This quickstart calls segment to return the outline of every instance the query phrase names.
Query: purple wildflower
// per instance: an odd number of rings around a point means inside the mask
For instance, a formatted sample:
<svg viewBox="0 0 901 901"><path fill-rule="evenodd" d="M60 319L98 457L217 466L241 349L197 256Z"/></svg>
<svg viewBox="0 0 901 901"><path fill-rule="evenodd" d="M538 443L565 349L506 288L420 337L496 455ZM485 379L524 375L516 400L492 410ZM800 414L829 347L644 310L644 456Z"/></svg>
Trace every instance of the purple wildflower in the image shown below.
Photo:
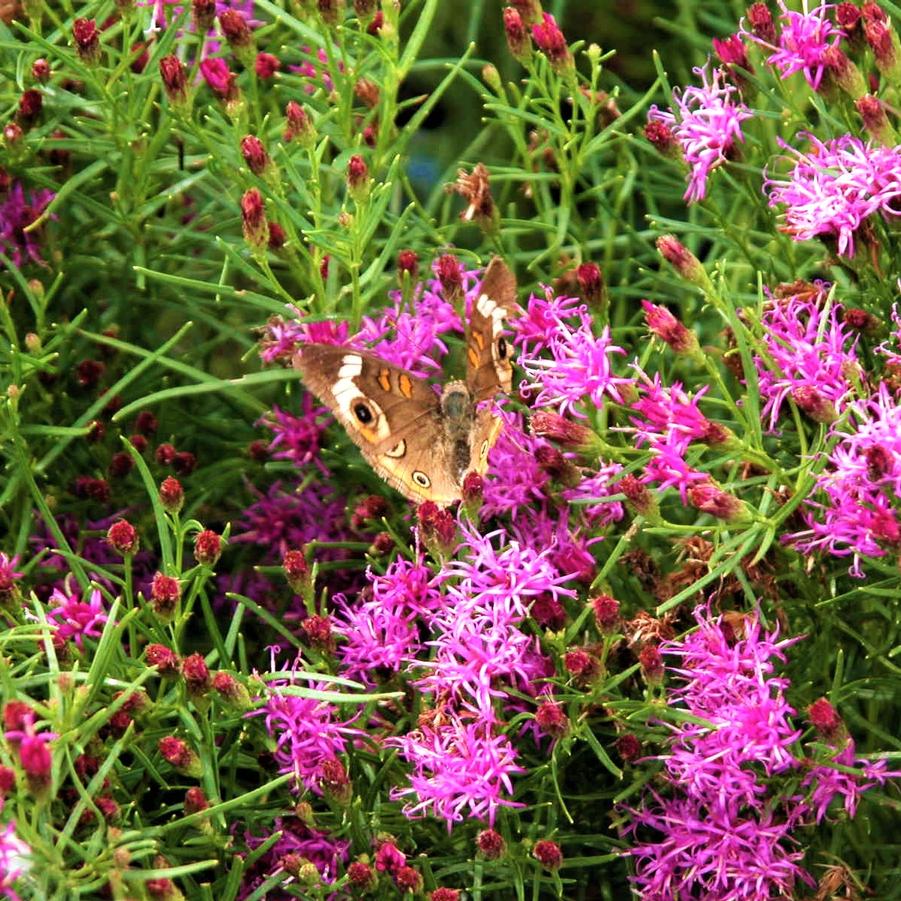
<svg viewBox="0 0 901 901"><path fill-rule="evenodd" d="M329 412L327 408L316 405L312 395L307 393L303 396L301 416L295 416L274 405L271 411L258 422L272 432L273 437L267 448L272 458L289 460L297 466L302 466L314 460L323 472L328 473L319 459L322 437L328 422Z"/></svg>
<svg viewBox="0 0 901 901"><path fill-rule="evenodd" d="M761 319L766 357L755 357L761 396L766 400L762 413L770 428L774 428L784 405L790 397L803 402L804 392L813 393L832 406L838 415L845 408L851 389L851 377L860 370L855 351L857 339L841 322L841 307L837 304L829 306L826 301L826 285L818 282L816 295L812 300L808 293L782 298L775 298L767 304Z"/></svg>
<svg viewBox="0 0 901 901"><path fill-rule="evenodd" d="M808 154L792 148L780 139L779 144L795 158L794 168L786 179L767 178L765 184L771 207L784 206L785 231L798 241L810 239L818 235L829 235L837 240L838 254L853 257L855 234L865 220L877 213L887 218L901 215L895 204L901 194L901 151L897 148L872 145L848 134L824 143L812 135L803 133L813 146Z"/></svg>
<svg viewBox="0 0 901 901"><path fill-rule="evenodd" d="M431 571L419 560L415 562L397 558L388 568L384 575L367 574L372 589L352 605L346 602L340 603L340 614L334 619L335 631L345 637L338 649L343 675L371 682L374 671L381 669L391 672L398 672L406 660L413 657L421 648L417 619L436 610L441 602L441 596L434 585Z"/></svg>
<svg viewBox="0 0 901 901"><path fill-rule="evenodd" d="M0 603L6 602L13 596L18 580L22 577L23 573L16 570L20 558L16 555L11 557L0 551Z"/></svg>
<svg viewBox="0 0 901 901"><path fill-rule="evenodd" d="M243 899L251 895L267 878L277 871L286 855L295 855L314 864L324 882L330 884L337 880L339 867L348 861L349 841L332 837L329 833L312 828L296 817L276 816L273 831L282 832L281 836L244 874L237 898ZM244 840L248 848L252 850L263 844L270 836L256 836L245 830Z"/></svg>
<svg viewBox="0 0 901 901"><path fill-rule="evenodd" d="M849 738L842 749L832 758L831 765L821 764L810 768L802 783L802 788L812 788L810 802L817 824L823 820L832 801L841 796L843 809L849 818L854 818L861 794L876 785L883 785L889 778L901 776L900 772L887 772L887 760L869 761L855 756L855 743ZM860 772L850 774L837 767L861 767Z"/></svg>
<svg viewBox="0 0 901 901"><path fill-rule="evenodd" d="M37 220L55 196L54 192L44 189L30 192L27 198L22 184L17 181L10 186L7 196L0 203L0 252L10 259L16 268L21 268L23 262L30 260L39 264L46 264L40 253L40 235L39 231L25 232L26 228Z"/></svg>
<svg viewBox="0 0 901 901"><path fill-rule="evenodd" d="M280 482L275 482L269 488L265 495L253 488L257 500L244 510L240 522L242 531L235 536L234 541L257 544L273 556L282 557L286 550L300 547L312 540L339 540L347 534L345 519L344 502L337 500L326 500L321 492L308 487L299 492L285 490Z"/></svg>
<svg viewBox="0 0 901 901"><path fill-rule="evenodd" d="M669 127L681 145L683 155L691 170L685 200L690 203L703 199L706 195L709 172L727 160L736 142L744 140L740 124L754 115L745 104L734 99L739 96L739 89L728 82L726 72L716 67L709 74L706 65L693 70L702 80L702 86L687 86L682 92L672 91L678 113L660 110L655 106L651 107L648 116L649 121L662 123Z"/></svg>
<svg viewBox="0 0 901 901"><path fill-rule="evenodd" d="M307 94L312 94L320 85L330 92L333 88L333 81L329 73L329 57L325 50L321 48L316 51L315 57L318 67L313 61L313 50L305 44L301 49L310 58L297 65L289 65L287 69L309 80L304 89ZM338 62L339 72L344 70L343 63Z"/></svg>
<svg viewBox="0 0 901 901"><path fill-rule="evenodd" d="M568 510L558 512L533 507L529 516L522 516L515 518L509 527L509 536L526 547L545 548L550 562L559 575L566 576L581 582L590 583L597 573L597 562L590 550L591 545L603 540L603 535L593 534L590 538L570 528ZM606 509L608 515L614 516L619 503L598 505ZM602 520L593 522L589 515L589 535L597 530L592 526L603 524Z"/></svg>
<svg viewBox="0 0 901 901"><path fill-rule="evenodd" d="M12 901L21 901L20 897L15 890L16 883L23 877L27 875L30 865L29 858L31 851L30 847L16 835L15 822L7 822L0 832L0 895Z"/></svg>
<svg viewBox="0 0 901 901"><path fill-rule="evenodd" d="M896 366L901 366L901 312L896 304L892 305L891 318L894 328L891 330L889 339L881 344L876 348L877 352L883 356L889 364ZM898 283L898 290L901 291L901 279Z"/></svg>
<svg viewBox="0 0 901 901"><path fill-rule="evenodd" d="M882 557L888 547L898 548L901 544L901 520L896 508L896 500L901 492L901 406L883 382L871 397L856 401L849 406L848 425L836 435L838 440L828 458L827 464L818 477L816 487L825 496L823 501L807 501L807 530L790 535L788 539L804 554L821 548L836 556L853 555L852 575L861 576L859 556Z"/></svg>
<svg viewBox="0 0 901 901"><path fill-rule="evenodd" d="M767 62L779 70L782 80L799 71L803 72L808 83L815 91L819 88L826 66L824 60L825 52L838 45L843 32L828 19L827 12L833 4L823 4L808 12L789 11L784 2L780 0L782 26L779 35L778 48L742 27L741 33L744 37L759 44L772 52L767 58Z"/></svg>
<svg viewBox="0 0 901 901"><path fill-rule="evenodd" d="M314 692L331 690L332 686L325 682L307 681L302 678L303 661L299 657L291 667L281 670L269 682L269 695L263 706L247 715L264 717L267 731L276 741L274 756L282 773L293 773L298 783L295 787L298 791L301 785L317 794L323 794L319 783L323 764L336 759L346 751L348 739L361 731L349 725L353 720L342 720L336 705L332 702L284 691L285 687L300 692L304 687ZM277 672L273 651L272 670Z"/></svg>
<svg viewBox="0 0 901 901"><path fill-rule="evenodd" d="M396 738L388 739L386 744L399 748L401 757L413 766L409 787L391 790L391 799L411 798L402 810L407 817L430 815L446 820L448 829L465 818L486 819L493 825L499 807L519 807L523 806L504 797L513 793L512 776L526 771L516 763L516 751L506 735L497 731L491 723L451 713L447 721L435 726L429 726Z"/></svg>
<svg viewBox="0 0 901 901"><path fill-rule="evenodd" d="M493 540L506 535L499 531L482 536L466 524L462 528L467 559L449 561L439 578L446 583L447 602L431 617L430 625L438 635L427 643L435 649L432 660L412 662L427 669L429 673L416 683L422 691L450 697L475 706L481 717L493 719L492 699L507 696L501 685L530 680L525 662L537 647L536 640L518 628L528 615L529 604L546 592L555 598L575 596L573 590L562 587L569 575L561 576L551 564L547 550L540 552L513 541L506 542L501 550L494 548Z"/></svg>
<svg viewBox="0 0 901 901"><path fill-rule="evenodd" d="M767 801L768 785L762 778L791 770L798 764L790 749L801 733L790 725L794 711L783 698L789 681L773 675L775 661L785 661L785 649L799 638L778 640L778 630L764 634L755 615L746 617L738 630L724 631L722 616L714 619L701 607L694 612L699 628L682 639L663 643L660 649L666 656L680 658L680 665L670 669L677 685L670 693L670 701L704 722L687 721L671 726L670 752L661 756L669 787L668 796L651 790L638 810L633 810L630 831L641 830L642 839L629 852L636 857L635 885L644 899L662 899L674 897L761 898L791 894L796 881L813 882L799 864L804 852L793 850L792 817L784 817ZM651 839L645 838L649 829L658 835Z"/></svg>
<svg viewBox="0 0 901 901"><path fill-rule="evenodd" d="M525 433L522 427L522 418L519 414L501 413L505 426L489 455L489 474L484 483L483 502L480 515L485 519L508 512L516 519L518 511L533 510L536 503L546 501L547 497L544 490L550 481L550 475L540 466L535 453L538 448L549 446L547 442Z"/></svg>
<svg viewBox="0 0 901 901"><path fill-rule="evenodd" d="M684 450L669 444L655 444L650 447L651 457L640 480L646 484L658 483L660 490L674 486L679 492L683 505L688 503L687 491L695 484L709 481L710 474L693 469L684 458Z"/></svg>
<svg viewBox="0 0 901 901"><path fill-rule="evenodd" d="M598 471L586 477L574 488L564 490L562 497L568 501L592 501L582 508L585 516L593 526L607 525L621 520L625 514L620 501L612 502L604 500L618 493L620 489L616 486L615 478L622 470L622 465L614 463L608 463L600 467Z"/></svg>
<svg viewBox="0 0 901 901"><path fill-rule="evenodd" d="M48 601L50 608L47 612L47 619L56 625L55 638L62 643L74 638L75 643L79 649L84 649L84 638L98 639L102 633L103 627L108 618L103 605L100 589L92 589L88 602L82 601L83 595L73 593L67 588L65 592L55 588Z"/></svg>
<svg viewBox="0 0 901 901"><path fill-rule="evenodd" d="M587 328L591 321L587 306L578 298L560 295L556 295L551 287L545 285L543 295L531 293L523 315L516 319L514 343L534 356L546 349L558 322L574 319Z"/></svg>
<svg viewBox="0 0 901 901"><path fill-rule="evenodd" d="M578 406L585 402L600 408L605 395L620 403L619 386L629 384L631 380L613 375L611 356L626 352L612 342L609 326L605 326L599 337L593 334L589 324L584 321L575 328L561 318L555 317L547 347L552 359L539 358L523 352L518 361L527 379L519 388L525 398L534 388L539 390L533 401L534 407L553 406L562 415L567 413L586 418Z"/></svg>

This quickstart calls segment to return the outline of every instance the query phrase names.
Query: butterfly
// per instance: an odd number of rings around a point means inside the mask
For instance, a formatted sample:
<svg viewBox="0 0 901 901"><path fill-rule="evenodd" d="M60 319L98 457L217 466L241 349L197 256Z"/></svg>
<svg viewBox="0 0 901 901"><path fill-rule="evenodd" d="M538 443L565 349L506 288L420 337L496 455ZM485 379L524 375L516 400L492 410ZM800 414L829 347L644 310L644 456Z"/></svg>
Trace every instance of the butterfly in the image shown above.
<svg viewBox="0 0 901 901"><path fill-rule="evenodd" d="M293 363L309 389L331 410L377 474L409 499L445 505L461 499L462 482L467 472L485 474L489 453L503 426L501 418L481 404L502 391L509 394L512 384L511 348L503 332L504 320L518 311L515 277L501 257L493 257L486 270L466 325L466 379L448 381L439 396L425 380L380 358L377 354L346 346L309 342L294 356Z"/></svg>

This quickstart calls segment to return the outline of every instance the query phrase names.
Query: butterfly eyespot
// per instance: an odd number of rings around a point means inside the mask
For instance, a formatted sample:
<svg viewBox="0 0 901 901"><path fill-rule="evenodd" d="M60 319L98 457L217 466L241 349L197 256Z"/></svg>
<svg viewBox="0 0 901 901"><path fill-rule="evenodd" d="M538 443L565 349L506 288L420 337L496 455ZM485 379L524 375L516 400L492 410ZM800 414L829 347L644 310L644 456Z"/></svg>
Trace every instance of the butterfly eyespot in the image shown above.
<svg viewBox="0 0 901 901"><path fill-rule="evenodd" d="M412 479L419 487L428 489L431 485L431 481L427 475L420 471L414 471L412 474Z"/></svg>
<svg viewBox="0 0 901 901"><path fill-rule="evenodd" d="M505 337L500 337L497 341L497 347L498 357L501 359L505 359L507 356L507 343Z"/></svg>
<svg viewBox="0 0 901 901"><path fill-rule="evenodd" d="M480 459L486 459L489 451L489 445L487 441L483 441L480 448Z"/></svg>
<svg viewBox="0 0 901 901"><path fill-rule="evenodd" d="M353 412L358 421L364 425L367 425L373 421L374 417L370 408L365 403L359 402L353 405Z"/></svg>

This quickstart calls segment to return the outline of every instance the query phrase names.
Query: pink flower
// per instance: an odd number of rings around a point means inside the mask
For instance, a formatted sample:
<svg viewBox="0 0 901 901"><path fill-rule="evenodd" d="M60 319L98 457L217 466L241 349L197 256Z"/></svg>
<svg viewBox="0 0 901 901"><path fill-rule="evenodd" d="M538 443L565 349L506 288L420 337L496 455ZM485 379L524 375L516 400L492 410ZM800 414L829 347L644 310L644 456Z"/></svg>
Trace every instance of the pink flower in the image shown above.
<svg viewBox="0 0 901 901"><path fill-rule="evenodd" d="M16 883L26 875L30 867L30 860L31 848L23 841L16 836L15 822L7 822L0 832L0 895L12 901L21 901L20 897L15 890Z"/></svg>
<svg viewBox="0 0 901 901"><path fill-rule="evenodd" d="M226 98L232 93L236 76L230 70L225 60L221 58L209 58L202 61L200 65L200 71L204 79L213 91L222 98Z"/></svg>
<svg viewBox="0 0 901 901"><path fill-rule="evenodd" d="M836 238L839 255L853 256L855 234L865 220L877 213L886 218L901 215L897 202L901 194L901 152L896 148L865 144L858 138L846 135L824 143L812 135L804 134L813 146L807 154L792 148L780 140L779 144L795 158L794 166L786 179L766 177L765 188L771 208L784 207L784 230L796 240L809 240L818 235L828 235Z"/></svg>
<svg viewBox="0 0 901 901"><path fill-rule="evenodd" d="M45 263L40 253L40 231L25 232L26 228L37 220L55 196L54 192L44 189L30 192L27 198L22 184L17 181L11 185L5 198L0 203L0 251L11 260L15 267L19 268L28 260L41 264Z"/></svg>
<svg viewBox="0 0 901 901"><path fill-rule="evenodd" d="M739 95L738 89L726 81L725 72L715 67L709 75L705 66L693 70L702 79L702 86L688 86L681 92L673 91L677 112L660 110L653 105L648 115L649 121L662 122L670 128L682 147L683 155L691 170L688 186L684 196L690 204L706 197L707 181L710 171L725 162L736 141L744 141L740 122L752 117L752 113L744 103L735 100Z"/></svg>
<svg viewBox="0 0 901 901"><path fill-rule="evenodd" d="M770 300L761 317L765 356L755 356L760 394L766 400L761 415L774 429L785 403L801 389L813 389L840 414L844 409L851 391L851 379L860 369L856 353L857 337L849 332L841 320L841 305L827 303L827 286L823 283L817 283L818 293L812 298L808 293Z"/></svg>
<svg viewBox="0 0 901 901"><path fill-rule="evenodd" d="M605 326L599 336L595 336L586 322L574 327L556 317L548 344L551 359L535 357L525 353L520 355L518 362L526 378L519 388L522 395L527 396L537 388L532 405L537 408L548 406L553 407L562 415L567 413L583 418L587 415L578 408L585 403L601 408L605 395L620 403L619 386L629 384L632 380L613 375L612 356L626 352L612 342L609 326Z"/></svg>
<svg viewBox="0 0 901 901"><path fill-rule="evenodd" d="M287 692L283 688L299 689L306 687L315 691L325 691L333 687L330 683L305 681L298 673L304 670L305 664L299 657L290 668L284 668L281 674L269 682L269 695L264 705L247 715L264 717L266 729L276 742L274 756L282 773L293 773L298 783L317 794L322 794L319 777L323 763L335 759L345 752L349 738L360 733L349 724L354 720L343 720L336 705L331 702ZM276 671L274 651L271 670Z"/></svg>
<svg viewBox="0 0 901 901"><path fill-rule="evenodd" d="M319 457L322 438L329 420L329 412L326 407L316 406L311 395L308 393L303 396L303 406L302 415L296 417L274 405L270 413L258 422L271 431L273 436L268 448L271 458L288 460L300 467L314 460L323 471Z"/></svg>
<svg viewBox="0 0 901 901"><path fill-rule="evenodd" d="M446 820L449 831L453 824L466 818L487 820L492 826L500 807L523 807L503 796L513 794L512 777L526 771L516 763L516 752L508 738L489 723L451 713L446 717L448 721L434 727L430 726L387 740L386 744L399 749L401 758L413 766L409 787L392 789L391 799L410 799L402 809L408 818L429 815Z"/></svg>
<svg viewBox="0 0 901 901"><path fill-rule="evenodd" d="M78 648L83 650L85 638L98 639L108 618L104 608L100 589L92 589L88 603L82 600L83 595L72 594L68 589L64 592L57 588L53 592L48 601L47 618L57 626L55 636L61 643L73 639Z"/></svg>
<svg viewBox="0 0 901 901"><path fill-rule="evenodd" d="M823 4L808 12L797 12L788 10L784 2L780 0L781 13L780 20L782 24L777 48L743 27L741 33L747 38L772 51L766 61L778 69L783 80L797 71L803 71L806 79L814 90L819 88L825 67L824 56L827 50L837 46L843 33L827 18L827 12L833 4Z"/></svg>

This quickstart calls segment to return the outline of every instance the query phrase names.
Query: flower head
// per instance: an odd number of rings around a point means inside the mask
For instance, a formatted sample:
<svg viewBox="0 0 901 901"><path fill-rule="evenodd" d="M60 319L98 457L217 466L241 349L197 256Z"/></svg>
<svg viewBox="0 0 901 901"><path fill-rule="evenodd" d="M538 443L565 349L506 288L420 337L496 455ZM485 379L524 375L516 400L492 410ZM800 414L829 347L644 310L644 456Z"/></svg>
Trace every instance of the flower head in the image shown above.
<svg viewBox="0 0 901 901"><path fill-rule="evenodd" d="M709 73L706 65L693 71L701 77L702 85L686 87L681 93L674 90L673 97L676 104L676 112L659 110L656 106L652 106L648 116L650 121L659 121L670 127L682 147L684 157L691 170L688 186L684 196L689 203L703 199L706 195L708 177L711 170L725 162L736 143L744 140L741 128L741 122L753 116L746 105L738 100L738 89L726 81L724 71L715 68Z"/></svg>
<svg viewBox="0 0 901 901"><path fill-rule="evenodd" d="M105 612L100 589L93 589L87 602L82 599L84 595L72 593L68 588L64 592L58 588L53 591L48 602L47 618L57 626L55 637L61 644L73 639L79 649L84 649L84 638L98 639L108 618Z"/></svg>
<svg viewBox="0 0 901 901"><path fill-rule="evenodd" d="M0 203L0 250L19 269L26 260L41 264L45 262L40 254L40 231L26 231L25 229L37 220L55 196L54 192L44 189L30 192L27 196L21 183L17 181L12 183L5 197Z"/></svg>
<svg viewBox="0 0 901 901"><path fill-rule="evenodd" d="M897 202L901 194L901 152L896 148L865 144L857 137L845 135L824 143L812 135L806 134L812 148L806 153L790 147L780 140L780 144L794 160L793 168L785 178L767 177L765 187L771 208L783 208L784 223L783 230L799 241L826 234L836 240L839 255L853 256L855 237L862 224L876 213L890 220L901 214Z"/></svg>

